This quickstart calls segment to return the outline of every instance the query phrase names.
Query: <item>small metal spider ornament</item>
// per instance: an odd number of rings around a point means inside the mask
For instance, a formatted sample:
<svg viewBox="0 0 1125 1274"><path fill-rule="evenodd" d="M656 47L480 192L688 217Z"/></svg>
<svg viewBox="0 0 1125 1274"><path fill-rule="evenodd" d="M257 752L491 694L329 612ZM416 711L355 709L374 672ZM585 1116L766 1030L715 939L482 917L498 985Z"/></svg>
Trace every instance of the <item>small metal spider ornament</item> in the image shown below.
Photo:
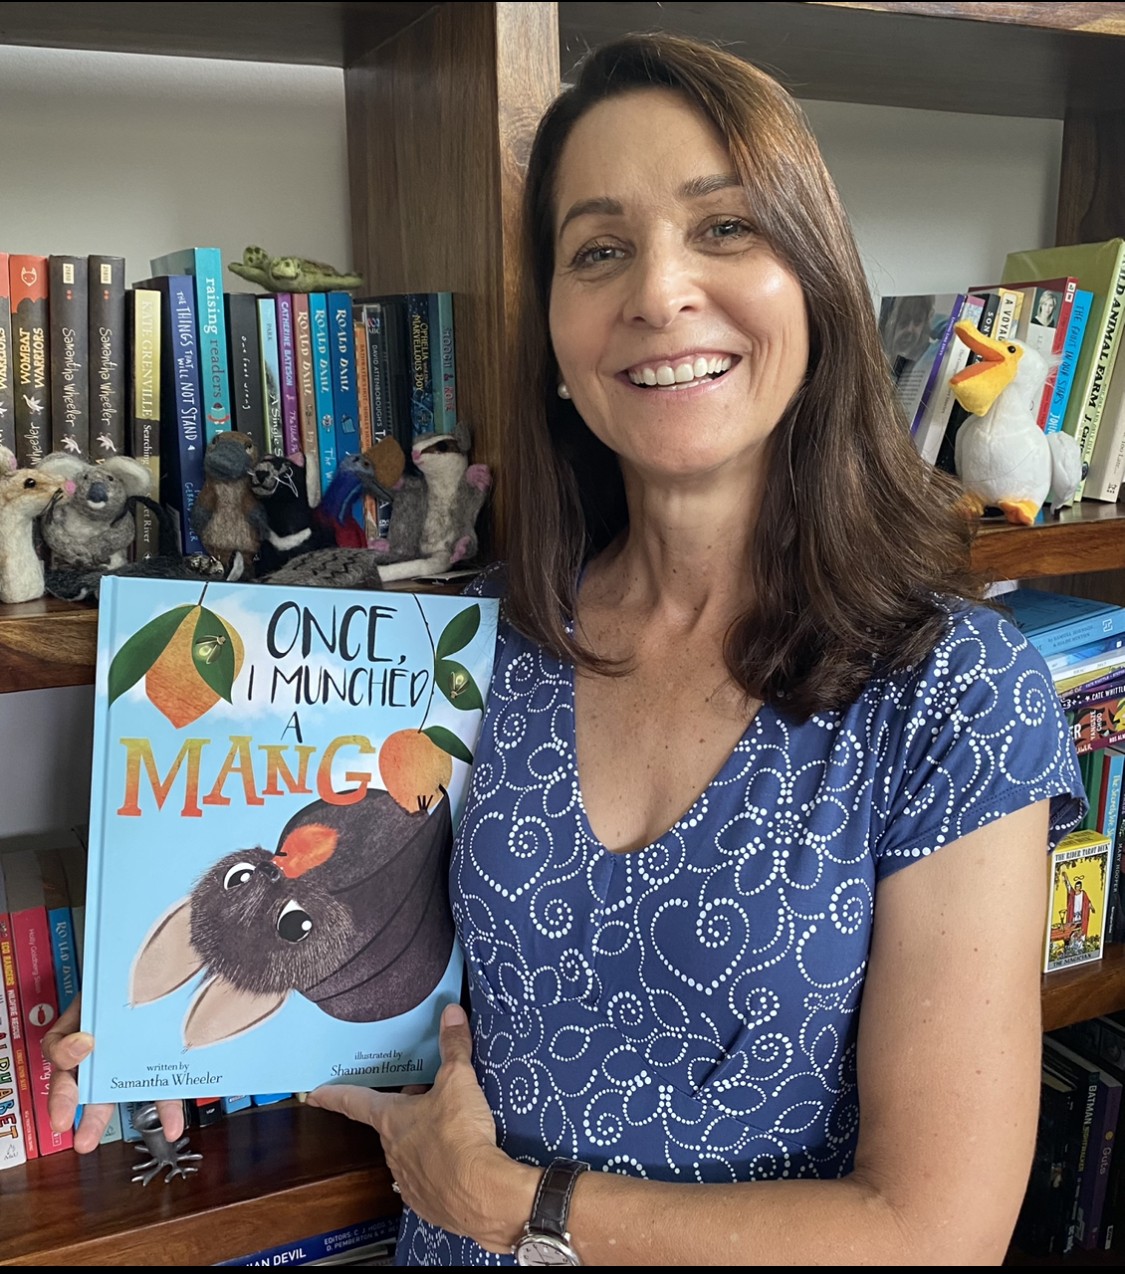
<svg viewBox="0 0 1125 1274"><path fill-rule="evenodd" d="M147 1152L151 1157L145 1162L135 1165L132 1182L140 1181L146 1186L167 1167L166 1183L176 1176L186 1176L199 1171L195 1162L202 1159L201 1153L183 1153L189 1145L188 1136L182 1136L173 1146L168 1140L163 1131L155 1103L140 1104L133 1113L131 1122L140 1135L144 1144L136 1148L143 1154Z"/></svg>

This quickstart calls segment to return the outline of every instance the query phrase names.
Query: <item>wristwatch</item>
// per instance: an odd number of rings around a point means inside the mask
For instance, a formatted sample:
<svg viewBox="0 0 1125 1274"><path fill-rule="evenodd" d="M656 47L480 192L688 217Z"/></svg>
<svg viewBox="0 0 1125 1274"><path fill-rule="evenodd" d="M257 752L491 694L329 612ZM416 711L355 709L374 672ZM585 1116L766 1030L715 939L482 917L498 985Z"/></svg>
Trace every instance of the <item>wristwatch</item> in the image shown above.
<svg viewBox="0 0 1125 1274"><path fill-rule="evenodd" d="M538 1266L579 1266L582 1262L571 1246L567 1225L572 1194L578 1177L589 1168L589 1163L565 1158L556 1158L545 1170L538 1186L531 1216L514 1250L516 1264Z"/></svg>

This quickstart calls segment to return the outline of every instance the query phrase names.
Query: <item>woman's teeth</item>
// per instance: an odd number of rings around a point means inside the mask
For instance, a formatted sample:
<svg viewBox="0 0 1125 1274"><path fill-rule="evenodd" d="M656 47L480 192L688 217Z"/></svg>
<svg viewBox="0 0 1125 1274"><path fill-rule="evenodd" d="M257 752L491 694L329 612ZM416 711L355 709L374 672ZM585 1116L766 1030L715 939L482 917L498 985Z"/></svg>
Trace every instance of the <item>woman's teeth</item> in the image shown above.
<svg viewBox="0 0 1125 1274"><path fill-rule="evenodd" d="M729 356L719 356L705 357L701 356L678 364L664 363L632 369L627 374L634 385L646 387L677 388L698 383L705 378L719 376L730 368L732 361Z"/></svg>

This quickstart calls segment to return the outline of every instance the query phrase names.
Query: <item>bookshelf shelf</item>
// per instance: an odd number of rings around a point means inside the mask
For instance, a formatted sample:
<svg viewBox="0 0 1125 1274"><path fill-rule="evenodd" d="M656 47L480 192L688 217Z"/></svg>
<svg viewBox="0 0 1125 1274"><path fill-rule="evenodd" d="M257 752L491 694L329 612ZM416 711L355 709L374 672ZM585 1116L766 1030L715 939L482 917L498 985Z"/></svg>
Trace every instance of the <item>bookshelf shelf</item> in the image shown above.
<svg viewBox="0 0 1125 1274"><path fill-rule="evenodd" d="M1014 526L1005 522L985 522L977 535L973 549L973 565L993 579L1030 579L1069 574L1118 570L1125 566L1125 508L1116 504L1086 501L1065 511L1058 517L1028 528Z"/></svg>
<svg viewBox="0 0 1125 1274"><path fill-rule="evenodd" d="M1060 970L1042 977L1042 993L1043 1029L1048 1032L1081 1021L1125 1009L1125 943L1107 945L1100 960L1068 970Z"/></svg>

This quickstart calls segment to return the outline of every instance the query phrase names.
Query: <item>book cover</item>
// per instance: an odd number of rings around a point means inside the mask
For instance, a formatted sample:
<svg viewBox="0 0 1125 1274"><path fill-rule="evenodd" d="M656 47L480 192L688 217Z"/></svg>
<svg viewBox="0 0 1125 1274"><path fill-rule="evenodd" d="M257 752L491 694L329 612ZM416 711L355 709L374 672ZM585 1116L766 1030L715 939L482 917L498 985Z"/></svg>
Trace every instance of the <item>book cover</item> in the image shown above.
<svg viewBox="0 0 1125 1274"><path fill-rule="evenodd" d="M1062 708L1068 710L1097 702L1125 690L1125 650L1119 649L1102 657L1109 661L1106 666L1079 673L1072 677L1065 677L1053 682Z"/></svg>
<svg viewBox="0 0 1125 1274"><path fill-rule="evenodd" d="M943 339L945 347L939 358L933 386L925 400L914 437L916 447L923 458L930 464L936 465L955 401L951 378L967 365L971 350L951 328ZM984 308L984 300L979 297L967 295L962 298L955 322L968 321L976 325Z"/></svg>
<svg viewBox="0 0 1125 1274"><path fill-rule="evenodd" d="M98 461L117 454L128 454L127 427L127 328L125 302L125 258L113 255L90 254L87 259L90 441L89 458Z"/></svg>
<svg viewBox="0 0 1125 1274"><path fill-rule="evenodd" d="M3 1119L0 1125L4 1147L0 1152L0 1159L13 1166L38 1156L33 1114L30 1074L16 979L14 949L3 874L0 870L0 1032L4 1033L0 1045L0 1092L6 1092L6 1096L0 1097ZM10 1131L14 1119L16 1132Z"/></svg>
<svg viewBox="0 0 1125 1274"><path fill-rule="evenodd" d="M234 421L237 429L254 439L260 457L267 453L261 359L258 326L257 296L250 293L230 293L226 299L228 328L230 380Z"/></svg>
<svg viewBox="0 0 1125 1274"><path fill-rule="evenodd" d="M1073 303L1065 334L1062 353L1056 373L1056 380L1044 429L1047 434L1061 429L1071 395L1079 357L1083 347L1094 295L1090 291L1079 288L1075 291Z"/></svg>
<svg viewBox="0 0 1125 1274"><path fill-rule="evenodd" d="M404 294L403 301L405 314L411 391L411 424L414 436L435 432L434 382L431 355L431 336L428 293L413 292Z"/></svg>
<svg viewBox="0 0 1125 1274"><path fill-rule="evenodd" d="M1076 752L1081 756L1086 753L1097 751L1125 741L1125 695L1106 691L1103 698L1092 696L1076 707L1065 709L1064 715L1069 725Z"/></svg>
<svg viewBox="0 0 1125 1274"><path fill-rule="evenodd" d="M195 279L200 371L204 397L204 443L210 442L217 433L231 428L232 412L227 355L227 344L221 251L216 247L203 246L184 249L150 259L150 270L153 275L187 274Z"/></svg>
<svg viewBox="0 0 1125 1274"><path fill-rule="evenodd" d="M1119 496L1125 471L1125 359L1118 357L1105 397L1103 411L1086 478L1083 498L1115 502Z"/></svg>
<svg viewBox="0 0 1125 1274"><path fill-rule="evenodd" d="M433 370L435 427L439 432L452 433L456 431L457 413L455 340L453 293L449 291L437 291L429 294L431 345L431 358Z"/></svg>
<svg viewBox="0 0 1125 1274"><path fill-rule="evenodd" d="M0 445L15 454L16 450L15 429L15 405L13 379L13 365L10 286L9 277L9 253L0 252Z"/></svg>
<svg viewBox="0 0 1125 1274"><path fill-rule="evenodd" d="M951 318L954 322L965 294L949 293L945 294L916 294L885 296L881 299L878 323L880 339L887 357L898 398L910 431L914 434L926 401L936 379L938 362L951 337Z"/></svg>
<svg viewBox="0 0 1125 1274"><path fill-rule="evenodd" d="M193 279L186 274L153 277L136 285L161 294L160 446L160 503L175 513L181 552L187 555L206 555L192 520L192 511L204 485L205 428L197 339L196 293Z"/></svg>
<svg viewBox="0 0 1125 1274"><path fill-rule="evenodd" d="M1125 633L1125 607L1101 601L1022 586L1003 594L1001 601L1010 611L1012 620L1031 644L1047 656Z"/></svg>
<svg viewBox="0 0 1125 1274"><path fill-rule="evenodd" d="M151 492L156 499L161 489L160 418L162 385L161 368L161 296L158 290L147 288L130 288L127 293L127 309L130 336L129 343L132 376L130 430L130 453L134 458L143 462L150 471L152 481ZM159 526L152 512L142 506L136 510L137 534L135 549L136 560L154 557L159 553Z"/></svg>
<svg viewBox="0 0 1125 1274"><path fill-rule="evenodd" d="M89 345L88 267L86 256L51 254L48 259L48 299L49 361L51 388L51 449L90 458L89 402Z"/></svg>
<svg viewBox="0 0 1125 1274"><path fill-rule="evenodd" d="M1108 880L1110 872L1110 843L1103 834L1091 830L1081 830L1066 835L1051 855L1051 893L1044 951L1043 972L1048 973L1102 958Z"/></svg>
<svg viewBox="0 0 1125 1274"><path fill-rule="evenodd" d="M284 455L285 447L281 399L281 373L277 321L277 305L274 295L265 295L256 297L261 375L263 393L265 451L258 454Z"/></svg>
<svg viewBox="0 0 1125 1274"><path fill-rule="evenodd" d="M322 495L326 491L336 473L338 463L333 384L331 342L326 293L308 293L314 379L313 384L317 418L317 451Z"/></svg>
<svg viewBox="0 0 1125 1274"><path fill-rule="evenodd" d="M1039 1113L1034 1155L1027 1191L1019 1212L1013 1237L1019 1249L1033 1256L1062 1256L1073 1242L1073 1206L1077 1182L1078 1144L1083 1114L1076 1085L1055 1073L1044 1061L1041 1070Z"/></svg>
<svg viewBox="0 0 1125 1274"><path fill-rule="evenodd" d="M310 508L318 505L321 495L321 483L317 436L317 418L314 379L313 357L308 294L295 293L293 297L293 315L295 339L300 444L305 466L307 495Z"/></svg>
<svg viewBox="0 0 1125 1274"><path fill-rule="evenodd" d="M453 596L108 577L100 592L82 1010L82 1028L94 1032L99 1046L78 1071L81 1101L207 1096L219 1092L306 1091L332 1079L378 1087L430 1082L436 1070L439 1010L460 996L462 968L446 895L449 848L460 814L494 656L497 601Z"/></svg>
<svg viewBox="0 0 1125 1274"><path fill-rule="evenodd" d="M1072 1141L1072 1152L1075 1156L1069 1203L1065 1210L1065 1238L1062 1250L1063 1255L1068 1255L1081 1247L1081 1241L1088 1224L1089 1193L1093 1175L1090 1169L1090 1154L1097 1094L1097 1076L1072 1065L1059 1052L1048 1034L1043 1037L1043 1066L1063 1081L1073 1086L1076 1097L1075 1117L1076 1123Z"/></svg>
<svg viewBox="0 0 1125 1274"><path fill-rule="evenodd" d="M24 1136L22 1110L16 1077L14 1045L2 983L0 981L0 1170L27 1162L28 1155Z"/></svg>
<svg viewBox="0 0 1125 1274"><path fill-rule="evenodd" d="M331 341L333 405L336 434L336 464L348 456L360 451L359 428L359 409L352 301L349 293L341 291L329 291L326 296Z"/></svg>
<svg viewBox="0 0 1125 1274"><path fill-rule="evenodd" d="M935 463L936 467L956 477L955 451L957 434L971 414L954 400L950 408L945 430ZM994 290L970 289L970 294L979 295L983 306L976 321L977 329L985 336L992 336L999 303L999 294ZM981 361L981 355L971 352L963 365L968 366Z"/></svg>
<svg viewBox="0 0 1125 1274"><path fill-rule="evenodd" d="M392 1250L397 1237L399 1217L395 1215L319 1233L293 1243L262 1249L246 1255L220 1262L219 1265L240 1265L247 1266L321 1263L327 1258L339 1258L345 1255L357 1257L375 1245Z"/></svg>
<svg viewBox="0 0 1125 1274"><path fill-rule="evenodd" d="M71 1130L61 1133L51 1128L48 1107L51 1067L43 1053L42 1039L57 1018L59 1010L51 950L51 939L47 912L57 899L48 896L47 884L36 849L10 851L0 857L0 870L4 875L19 997L31 1084L31 1103L39 1155L48 1155L71 1147L73 1138Z"/></svg>
<svg viewBox="0 0 1125 1274"><path fill-rule="evenodd" d="M1076 1247L1086 1250L1099 1250L1103 1245L1103 1231L1106 1220L1105 1209L1112 1156L1121 1106L1122 1080L1079 1047L1075 1047L1053 1034L1044 1036L1044 1046L1059 1063L1067 1065L1086 1091L1086 1109L1089 1114L1089 1137L1082 1169L1077 1206Z"/></svg>
<svg viewBox="0 0 1125 1274"><path fill-rule="evenodd" d="M302 451L299 416L294 322L293 293L278 293L276 297L278 349L279 355L281 388L282 428L284 443L284 455L291 458L300 455Z"/></svg>
<svg viewBox="0 0 1125 1274"><path fill-rule="evenodd" d="M1003 280L1050 278L1060 276L1074 277L1080 287L1095 294L1088 326L1088 338L1084 341L1075 374L1075 384L1062 427L1080 442L1084 462L1090 463L1101 417L1105 390L1112 373L1121 337L1120 313L1125 299L1125 238L1115 237L1104 241L1014 252L1007 254L1002 274ZM1080 483L1075 499L1082 498L1084 485Z"/></svg>
<svg viewBox="0 0 1125 1274"><path fill-rule="evenodd" d="M15 425L15 454L20 467L33 467L49 452L51 443L51 396L49 360L48 261L45 255L9 254L9 276L13 355L13 382Z"/></svg>

